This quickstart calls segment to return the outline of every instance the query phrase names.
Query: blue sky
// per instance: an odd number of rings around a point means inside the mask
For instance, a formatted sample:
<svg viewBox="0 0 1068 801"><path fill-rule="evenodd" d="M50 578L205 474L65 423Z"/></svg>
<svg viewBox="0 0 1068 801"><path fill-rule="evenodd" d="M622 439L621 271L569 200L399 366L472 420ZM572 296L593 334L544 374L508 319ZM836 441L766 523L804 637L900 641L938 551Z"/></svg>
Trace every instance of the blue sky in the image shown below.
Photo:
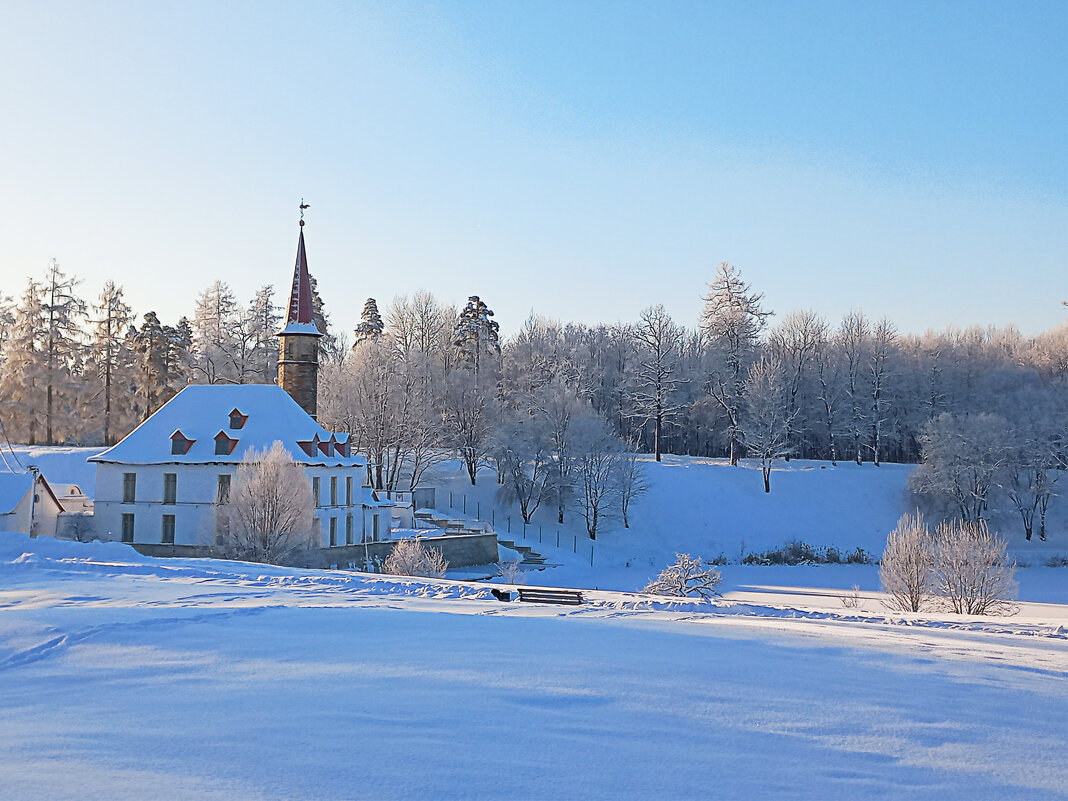
<svg viewBox="0 0 1068 801"><path fill-rule="evenodd" d="M0 293L13 295L54 256L94 296L108 277L124 285L137 312L153 309L168 321L192 310L196 294L221 277L245 300L261 283L288 284L295 249L297 204L308 199L308 257L336 326L351 330L368 295L385 305L397 294L425 287L449 303L480 293L510 332L533 310L566 321L631 321L645 305L662 301L681 323L695 324L705 284L723 259L737 265L777 312L811 306L835 321L853 306L894 319L903 330L1010 321L1033 333L1065 319L1056 301L1068 295L1068 3L278 3L5 3L0 9L0 86L6 113L0 129Z"/></svg>

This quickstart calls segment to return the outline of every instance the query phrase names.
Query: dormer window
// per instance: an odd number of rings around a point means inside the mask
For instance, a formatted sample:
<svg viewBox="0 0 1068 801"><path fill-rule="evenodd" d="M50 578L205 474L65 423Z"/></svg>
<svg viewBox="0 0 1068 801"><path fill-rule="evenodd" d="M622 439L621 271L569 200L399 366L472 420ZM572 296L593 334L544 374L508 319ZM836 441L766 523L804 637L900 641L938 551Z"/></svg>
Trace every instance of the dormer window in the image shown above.
<svg viewBox="0 0 1068 801"><path fill-rule="evenodd" d="M297 445L304 451L307 456L312 457L316 455L318 444L317 438L313 440L301 441L297 441Z"/></svg>
<svg viewBox="0 0 1068 801"><path fill-rule="evenodd" d="M239 440L230 438L225 432L221 431L215 436L215 455L228 455L232 454Z"/></svg>
<svg viewBox="0 0 1068 801"><path fill-rule="evenodd" d="M349 444L347 440L345 441L338 441L335 446L336 451L340 456L348 458L349 454Z"/></svg>
<svg viewBox="0 0 1068 801"><path fill-rule="evenodd" d="M176 430L171 436L171 455L186 455L195 441L195 440L185 437L180 430Z"/></svg>
<svg viewBox="0 0 1068 801"><path fill-rule="evenodd" d="M235 408L229 414L229 428L232 430L238 430L242 429L248 419L248 415L244 414Z"/></svg>
<svg viewBox="0 0 1068 801"><path fill-rule="evenodd" d="M333 443L330 441L323 441L318 443L319 450L323 455L328 456L332 456L332 447Z"/></svg>

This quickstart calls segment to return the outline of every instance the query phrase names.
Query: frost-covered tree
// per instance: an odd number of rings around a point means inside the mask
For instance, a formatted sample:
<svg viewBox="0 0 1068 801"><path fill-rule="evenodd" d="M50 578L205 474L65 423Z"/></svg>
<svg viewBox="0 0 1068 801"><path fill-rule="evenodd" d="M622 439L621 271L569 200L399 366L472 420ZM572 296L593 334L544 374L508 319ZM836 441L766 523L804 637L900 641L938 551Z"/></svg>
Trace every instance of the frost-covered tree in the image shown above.
<svg viewBox="0 0 1068 801"><path fill-rule="evenodd" d="M858 465L863 462L863 442L865 423L867 416L865 412L867 389L864 367L869 346L870 334L870 325L861 311L852 311L843 318L836 335L837 344L844 361L844 391L848 406L847 417L852 456Z"/></svg>
<svg viewBox="0 0 1068 801"><path fill-rule="evenodd" d="M129 350L128 332L133 320L132 310L125 302L122 288L115 285L114 281L107 281L92 311L93 325L90 343L92 359L100 385L100 393L103 406L103 439L105 445L115 444L116 422L129 420L130 415L131 399L129 391L133 378L131 370L133 355Z"/></svg>
<svg viewBox="0 0 1068 801"><path fill-rule="evenodd" d="M384 330L384 324L375 299L369 297L365 303L361 317L361 322L355 327L354 348L365 342L377 340L382 334Z"/></svg>
<svg viewBox="0 0 1068 801"><path fill-rule="evenodd" d="M681 407L675 400L676 389L685 381L679 376L679 361L683 335L683 329L674 323L661 303L642 310L638 324L631 329L636 348L636 369L633 377L632 416L638 418L642 424L653 424L654 459L661 462L663 424L675 418Z"/></svg>
<svg viewBox="0 0 1068 801"><path fill-rule="evenodd" d="M547 421L533 410L522 410L509 419L500 422L493 433L490 449L497 463L502 480L497 496L505 503L517 503L524 522L528 523L549 492L554 466L552 455L552 441Z"/></svg>
<svg viewBox="0 0 1068 801"><path fill-rule="evenodd" d="M806 388L809 370L824 347L827 337L827 324L812 310L799 310L788 313L769 335L769 349L774 358L781 364L786 388L786 407L785 411L786 437L789 448L785 458L789 459L791 453L800 449L798 438L801 432L797 431L797 421L802 420L803 393Z"/></svg>
<svg viewBox="0 0 1068 801"><path fill-rule="evenodd" d="M757 350L760 335L771 313L762 307L763 293L754 293L734 266L722 262L709 285L701 315L700 325L710 349L708 390L715 403L720 407L727 420L727 441L731 465L737 465L742 443L742 423L745 381L747 370Z"/></svg>
<svg viewBox="0 0 1068 801"><path fill-rule="evenodd" d="M880 562L880 577L883 589L890 597L888 604L890 608L905 611L918 612L935 592L935 542L920 512L902 516L894 530L888 535L886 547Z"/></svg>
<svg viewBox="0 0 1068 801"><path fill-rule="evenodd" d="M663 570L657 577L644 588L643 592L651 594L682 597L693 596L711 598L717 594L717 587L721 579L721 574L716 570L704 564L700 558L694 558L688 554L676 553L676 562Z"/></svg>
<svg viewBox="0 0 1068 801"><path fill-rule="evenodd" d="M472 485L476 484L477 472L487 455L496 415L496 405L492 391L485 388L477 378L473 370L459 369L449 375L445 382L443 415L445 435L449 444L463 461Z"/></svg>
<svg viewBox="0 0 1068 801"><path fill-rule="evenodd" d="M645 465L641 460L636 448L632 443L628 443L619 454L616 465L616 479L618 486L618 495L620 502L620 510L625 529L629 527L630 511L634 501L649 490L649 485L645 473Z"/></svg>
<svg viewBox="0 0 1068 801"><path fill-rule="evenodd" d="M745 385L747 408L742 424L743 441L750 456L760 459L765 493L770 492L770 475L774 460L790 454L789 432L790 428L789 391L780 363L770 358L763 358L751 367Z"/></svg>
<svg viewBox="0 0 1068 801"><path fill-rule="evenodd" d="M384 573L393 575L438 578L444 577L448 568L448 563L439 550L427 546L416 537L397 541L382 567Z"/></svg>
<svg viewBox="0 0 1068 801"><path fill-rule="evenodd" d="M965 522L978 522L987 514L991 492L999 472L1005 465L1009 455L1006 431L1007 423L1002 417L986 413L956 416L945 412L926 425L920 439L924 460L908 480L914 494L934 505L934 509L944 515L952 509Z"/></svg>
<svg viewBox="0 0 1068 801"><path fill-rule="evenodd" d="M603 520L613 515L619 492L617 465L621 444L611 433L605 420L591 411L585 411L575 417L571 424L569 449L572 455L572 476L576 486L575 496L579 511L585 522L590 540L596 540L598 529Z"/></svg>
<svg viewBox="0 0 1068 801"><path fill-rule="evenodd" d="M1006 542L991 532L985 520L969 521L957 520L941 523L936 530L936 550L934 571L936 592L949 609L959 614L981 615L992 614L1013 614L1017 608L1013 602L1017 593L1017 585L1014 578L1015 564L1008 560Z"/></svg>
<svg viewBox="0 0 1068 801"><path fill-rule="evenodd" d="M32 445L37 443L37 435L44 430L44 410L41 398L45 372L44 355L46 325L44 316L41 284L31 278L14 311L13 320L6 345L0 389L2 389L4 422L9 436L17 440L21 439Z"/></svg>
<svg viewBox="0 0 1068 801"><path fill-rule="evenodd" d="M86 312L86 303L74 293L80 281L63 273L57 261L53 259L42 283L42 320L45 326L43 342L44 351L45 421L45 445L56 444L55 430L58 419L67 424L73 405L73 395L77 392L75 373L82 355L81 325Z"/></svg>
<svg viewBox="0 0 1068 801"><path fill-rule="evenodd" d="M875 326L872 333L868 365L871 389L870 416L871 437L870 448L875 466L879 466L882 452L884 432L887 421L887 414L890 404L886 386L890 373L890 360L894 350L897 336L895 325L884 317Z"/></svg>
<svg viewBox="0 0 1068 801"><path fill-rule="evenodd" d="M216 533L216 542L219 553L224 557L275 564L289 564L301 554L320 545L312 525L314 509L310 483L302 465L294 461L281 442L275 442L270 448L260 451L250 447L237 470L227 503L220 508L221 523Z"/></svg>
<svg viewBox="0 0 1068 801"><path fill-rule="evenodd" d="M242 355L245 333L242 328L237 302L231 289L225 282L216 281L198 296L192 324L192 365L198 376L205 383L241 383L242 373Z"/></svg>
<svg viewBox="0 0 1068 801"><path fill-rule="evenodd" d="M247 345L249 355L243 360L244 366L242 378L243 383L274 383L276 379L278 354L279 350L277 334L282 324L281 309L274 303L274 287L268 284L259 288L249 304L242 321L243 334L242 339Z"/></svg>

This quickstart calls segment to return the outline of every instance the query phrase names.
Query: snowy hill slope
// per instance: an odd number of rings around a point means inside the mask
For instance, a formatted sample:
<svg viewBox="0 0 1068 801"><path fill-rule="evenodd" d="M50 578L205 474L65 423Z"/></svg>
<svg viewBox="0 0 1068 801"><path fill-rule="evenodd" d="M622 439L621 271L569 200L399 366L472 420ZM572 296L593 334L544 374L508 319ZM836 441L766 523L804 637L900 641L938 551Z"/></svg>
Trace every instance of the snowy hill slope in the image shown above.
<svg viewBox="0 0 1068 801"><path fill-rule="evenodd" d="M777 464L771 479L771 493L764 494L759 465L745 460L735 468L721 460L666 455L660 465L648 457L643 461L649 491L634 502L629 529L618 518L605 522L595 544L590 542L578 512L569 509L563 525L556 523L556 509L539 508L525 534L517 509L496 503L495 473L488 469L478 475L478 485L473 488L458 462L440 466L428 481L439 485L438 505L459 516L475 517L492 521L503 538L510 525L512 538L535 549L563 567L532 580L637 590L678 552L727 561L728 579L744 556L778 548L796 539L816 548L835 547L843 558L859 547L876 559L883 553L887 534L911 505L906 483L914 465L830 463L799 460ZM1011 554L1023 564L1040 567L1053 555L1068 554L1068 519L1062 497L1051 508L1049 540L1026 542L1011 515L994 521L1009 541ZM878 587L877 570L867 568L855 582ZM761 568L743 569L749 581ZM859 573L842 569L854 578ZM1068 571L1062 581L1068 586Z"/></svg>

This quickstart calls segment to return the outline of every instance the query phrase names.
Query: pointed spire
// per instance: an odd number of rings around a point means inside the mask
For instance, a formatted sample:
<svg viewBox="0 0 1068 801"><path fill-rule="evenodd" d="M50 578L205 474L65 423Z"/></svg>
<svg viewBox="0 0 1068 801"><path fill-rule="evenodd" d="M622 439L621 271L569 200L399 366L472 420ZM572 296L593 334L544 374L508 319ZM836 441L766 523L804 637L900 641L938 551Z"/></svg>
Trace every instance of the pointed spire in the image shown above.
<svg viewBox="0 0 1068 801"><path fill-rule="evenodd" d="M315 323L313 317L311 284L306 255L303 228L304 222L301 218L297 253L290 300L287 315L286 326L278 335L293 334L307 334L315 336L322 336ZM302 205L302 218L305 206Z"/></svg>

